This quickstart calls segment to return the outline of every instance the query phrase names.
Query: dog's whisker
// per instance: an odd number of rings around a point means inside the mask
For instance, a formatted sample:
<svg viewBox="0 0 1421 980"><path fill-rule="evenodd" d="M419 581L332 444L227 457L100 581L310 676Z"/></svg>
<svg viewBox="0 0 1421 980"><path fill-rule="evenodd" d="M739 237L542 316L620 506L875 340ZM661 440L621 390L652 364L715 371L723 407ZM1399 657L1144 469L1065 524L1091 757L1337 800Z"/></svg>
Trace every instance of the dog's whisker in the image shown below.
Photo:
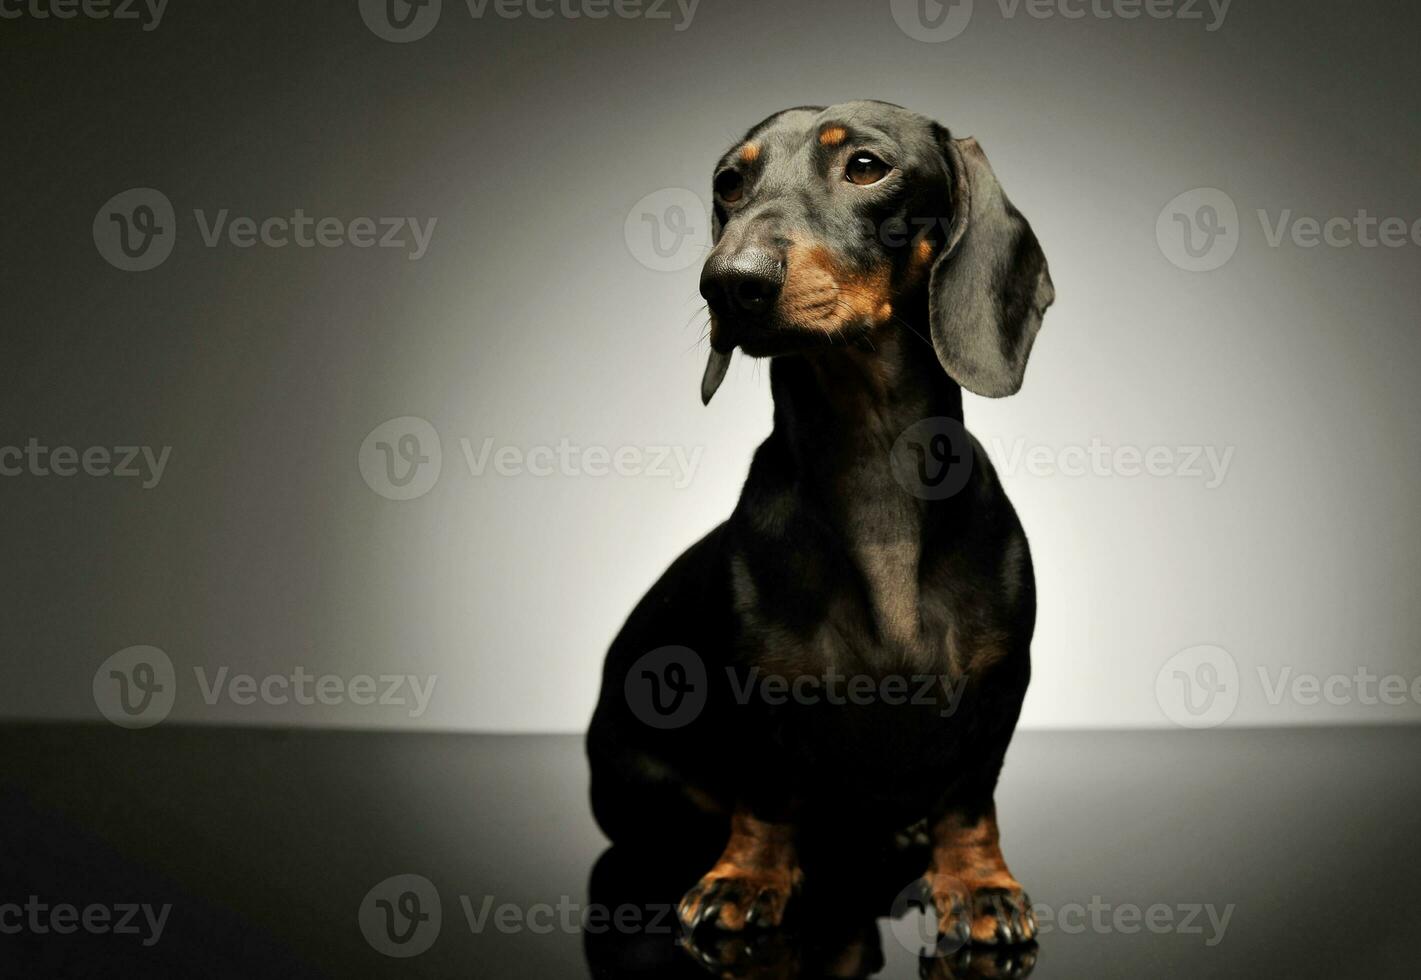
<svg viewBox="0 0 1421 980"><path fill-rule="evenodd" d="M697 349L707 342L709 337L709 321L700 325L698 335L695 342L687 348L687 352Z"/></svg>

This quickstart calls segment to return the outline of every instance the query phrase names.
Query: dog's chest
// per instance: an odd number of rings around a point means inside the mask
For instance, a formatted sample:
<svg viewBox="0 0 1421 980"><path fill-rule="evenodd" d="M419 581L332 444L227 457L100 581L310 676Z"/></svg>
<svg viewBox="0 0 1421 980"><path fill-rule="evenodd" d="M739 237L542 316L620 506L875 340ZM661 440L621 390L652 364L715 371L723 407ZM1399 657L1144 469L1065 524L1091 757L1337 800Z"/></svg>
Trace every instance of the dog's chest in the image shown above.
<svg viewBox="0 0 1421 980"><path fill-rule="evenodd" d="M839 608L847 622L838 624L840 629L860 627L889 647L913 653L924 643L924 592L921 582L922 547L919 515L914 504L895 495L886 499L849 501L843 505L844 542L859 582L841 582ZM861 590L858 604L850 601L856 584Z"/></svg>
<svg viewBox="0 0 1421 980"><path fill-rule="evenodd" d="M906 673L942 675L954 672L952 594L937 558L924 554L916 517L910 507L861 506L856 508L834 553L812 558L796 554L796 565L812 564L823 574L802 589L769 587L756 579L744 561L733 562L733 589L747 647L744 656L769 671L788 674L834 672L878 678Z"/></svg>

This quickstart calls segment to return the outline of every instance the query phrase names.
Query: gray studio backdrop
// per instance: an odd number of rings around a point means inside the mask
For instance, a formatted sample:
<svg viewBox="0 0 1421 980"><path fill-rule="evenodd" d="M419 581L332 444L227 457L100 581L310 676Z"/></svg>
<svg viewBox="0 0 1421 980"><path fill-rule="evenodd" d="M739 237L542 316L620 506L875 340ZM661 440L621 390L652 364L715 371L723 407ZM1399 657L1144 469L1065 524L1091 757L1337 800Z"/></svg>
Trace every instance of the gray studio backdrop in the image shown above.
<svg viewBox="0 0 1421 980"><path fill-rule="evenodd" d="M980 141L1046 247L1058 292L1020 396L995 403L968 396L968 422L994 457L1033 543L1040 601L1028 726L1284 725L1421 720L1417 533L1421 116L1414 48L1421 17L1408 3L958 0L604 4L589 0L431 4L328 2L237 4L175 0L135 7L135 18L41 17L45 4L0 20L4 88L0 476L0 713L15 718L100 719L147 721L574 731L586 726L604 649L630 608L675 554L728 514L770 411L766 368L740 360L711 408L696 398L704 354L696 288L711 162L749 125L779 107L871 96L911 106Z"/></svg>

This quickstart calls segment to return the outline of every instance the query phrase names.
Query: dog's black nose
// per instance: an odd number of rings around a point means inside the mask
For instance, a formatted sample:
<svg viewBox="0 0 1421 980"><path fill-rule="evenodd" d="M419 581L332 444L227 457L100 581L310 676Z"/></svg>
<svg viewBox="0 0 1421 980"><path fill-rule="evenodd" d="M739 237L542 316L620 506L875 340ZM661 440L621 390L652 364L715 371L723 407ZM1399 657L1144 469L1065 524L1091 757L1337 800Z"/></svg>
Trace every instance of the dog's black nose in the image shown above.
<svg viewBox="0 0 1421 980"><path fill-rule="evenodd" d="M776 255L764 249L752 247L741 249L729 255L712 256L705 265L700 281L700 292L715 313L738 312L760 316L773 306L784 283L785 267Z"/></svg>

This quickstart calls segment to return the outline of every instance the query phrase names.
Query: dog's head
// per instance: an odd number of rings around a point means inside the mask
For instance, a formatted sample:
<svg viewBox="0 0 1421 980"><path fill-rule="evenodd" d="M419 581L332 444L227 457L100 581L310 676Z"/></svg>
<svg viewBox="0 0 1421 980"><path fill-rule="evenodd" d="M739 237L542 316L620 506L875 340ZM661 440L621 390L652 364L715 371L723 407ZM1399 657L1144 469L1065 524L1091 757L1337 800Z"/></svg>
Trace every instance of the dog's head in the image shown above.
<svg viewBox="0 0 1421 980"><path fill-rule="evenodd" d="M701 391L704 401L714 395L736 346L755 357L848 345L871 348L876 334L897 324L913 329L926 321L940 365L962 388L996 398L1019 390L1033 340L1054 293L1045 258L1028 223L1006 198L976 140L952 138L944 127L900 107L880 102L852 102L830 107L801 107L777 113L755 127L720 160L714 171L714 244L699 282L711 313L711 357Z"/></svg>

